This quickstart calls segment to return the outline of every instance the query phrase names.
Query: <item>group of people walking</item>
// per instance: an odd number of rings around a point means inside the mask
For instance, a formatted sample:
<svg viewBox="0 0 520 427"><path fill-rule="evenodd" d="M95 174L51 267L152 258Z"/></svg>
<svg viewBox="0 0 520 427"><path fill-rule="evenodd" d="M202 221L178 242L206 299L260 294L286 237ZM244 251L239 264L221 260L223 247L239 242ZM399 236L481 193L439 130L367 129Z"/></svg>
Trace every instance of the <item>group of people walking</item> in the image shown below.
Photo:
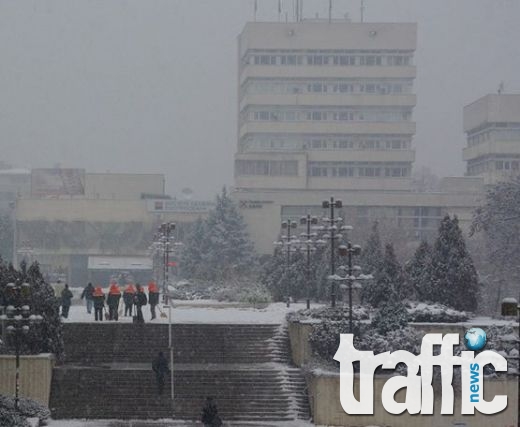
<svg viewBox="0 0 520 427"><path fill-rule="evenodd" d="M144 318L142 310L145 305L150 304L151 321L156 318L156 307L159 302L159 290L155 282L151 281L148 285L148 298L146 294L144 287L139 284L128 284L122 293L118 284L114 280L110 285L106 296L100 285L94 287L91 282L85 287L81 295L81 299L85 299L87 311L90 315L93 308L95 321L102 321L104 312L108 320L117 321L123 312L119 309L121 298L123 299L124 311L123 317L132 316L137 323L144 323ZM108 312L105 311L105 302L108 307Z"/></svg>

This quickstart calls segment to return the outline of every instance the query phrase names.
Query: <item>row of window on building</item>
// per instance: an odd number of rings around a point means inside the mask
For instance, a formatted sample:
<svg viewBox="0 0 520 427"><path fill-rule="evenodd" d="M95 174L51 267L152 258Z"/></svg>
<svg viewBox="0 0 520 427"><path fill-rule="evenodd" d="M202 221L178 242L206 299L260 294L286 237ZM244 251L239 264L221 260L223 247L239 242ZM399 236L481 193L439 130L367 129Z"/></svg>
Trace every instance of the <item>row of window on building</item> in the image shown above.
<svg viewBox="0 0 520 427"><path fill-rule="evenodd" d="M361 177L384 177L393 178L410 176L411 169L409 165L405 164L379 163L339 162L309 162L307 170L308 176L315 177L336 177L340 178ZM235 169L236 176L298 176L298 160L236 160Z"/></svg>
<svg viewBox="0 0 520 427"><path fill-rule="evenodd" d="M467 170L469 175L478 175L486 172L499 171L518 171L520 164L520 160L500 160L487 159L470 162L468 164L468 168Z"/></svg>
<svg viewBox="0 0 520 427"><path fill-rule="evenodd" d="M408 165L396 165L376 163L365 163L367 164L352 162L309 162L308 175L314 177L381 177L390 178L409 177L411 172L411 167Z"/></svg>
<svg viewBox="0 0 520 427"><path fill-rule="evenodd" d="M242 151L268 151L272 150L289 151L318 150L359 150L363 151L394 150L409 150L411 147L411 138L367 137L331 137L295 138L287 137L267 136L257 135L257 136L245 138L241 143Z"/></svg>
<svg viewBox="0 0 520 427"><path fill-rule="evenodd" d="M475 134L469 135L467 139L468 143L468 146L472 147L492 140L495 141L501 141L508 142L515 141L520 142L520 124L514 124L517 125L510 129L502 129L506 126L501 126L493 129L489 129Z"/></svg>
<svg viewBox="0 0 520 427"><path fill-rule="evenodd" d="M410 109L395 108L385 109L371 109L369 108L361 110L347 109L324 110L315 108L307 110L293 110L277 108L278 109L248 109L240 114L240 119L241 125L247 121L291 122L320 121L358 121L381 122L387 122L410 121L412 118L412 113Z"/></svg>
<svg viewBox="0 0 520 427"><path fill-rule="evenodd" d="M375 221L385 225L395 225L399 227L412 227L416 229L420 229L436 231L443 215L443 209L440 207L431 207L423 206L413 207L391 206L344 206L337 216L347 219L349 225L354 225L354 234L358 226L370 225ZM323 209L318 206L282 206L281 216L283 220L293 220L309 214L319 217L323 216ZM366 230L358 230L362 232L366 232Z"/></svg>
<svg viewBox="0 0 520 427"><path fill-rule="evenodd" d="M246 82L241 89L241 95L250 94L294 94L305 93L336 94L341 93L364 94L393 94L412 93L413 89L413 84L411 80L407 81L398 80L385 82L379 81L364 81L348 79L343 80L321 81L286 81L256 80Z"/></svg>
<svg viewBox="0 0 520 427"><path fill-rule="evenodd" d="M242 60L243 65L247 65L296 66L301 65L324 66L408 66L413 64L413 54L408 52L399 54L382 52L373 52L357 53L350 51L336 52L332 53L309 52L307 53L292 53L288 54L268 52L263 52L247 53Z"/></svg>

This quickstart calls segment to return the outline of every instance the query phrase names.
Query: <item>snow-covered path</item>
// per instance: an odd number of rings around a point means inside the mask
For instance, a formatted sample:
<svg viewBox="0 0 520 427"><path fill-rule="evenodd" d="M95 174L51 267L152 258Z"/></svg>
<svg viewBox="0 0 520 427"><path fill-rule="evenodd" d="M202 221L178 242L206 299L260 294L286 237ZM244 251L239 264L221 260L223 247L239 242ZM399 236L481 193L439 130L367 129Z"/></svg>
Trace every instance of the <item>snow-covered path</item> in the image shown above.
<svg viewBox="0 0 520 427"><path fill-rule="evenodd" d="M265 308L258 309L234 303L227 303L210 300L180 301L174 301L172 313L172 323L197 323L224 324L228 323L239 324L280 324L284 323L285 317L288 312L305 308L305 303L292 303L289 309L285 303L274 303L270 304ZM85 306L77 305L73 305L70 309L69 318L63 322L84 323L94 322L94 314L88 314ZM157 309L158 316L155 320L151 321L150 310L150 306L144 307L143 311L145 322L160 323L168 323L168 309L163 307L161 303L158 307L163 311L165 317L162 317ZM131 323L132 318L130 317L120 317L119 322Z"/></svg>

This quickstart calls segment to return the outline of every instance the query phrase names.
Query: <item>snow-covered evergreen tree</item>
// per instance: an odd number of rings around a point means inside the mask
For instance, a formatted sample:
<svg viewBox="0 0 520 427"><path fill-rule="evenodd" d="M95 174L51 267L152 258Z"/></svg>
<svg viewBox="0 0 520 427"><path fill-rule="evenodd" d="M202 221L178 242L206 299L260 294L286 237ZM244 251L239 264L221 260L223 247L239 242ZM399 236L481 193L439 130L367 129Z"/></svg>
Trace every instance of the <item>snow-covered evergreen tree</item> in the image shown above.
<svg viewBox="0 0 520 427"><path fill-rule="evenodd" d="M412 259L407 264L405 268L407 282L410 291L413 291L416 297L420 301L428 301L432 300L431 291L431 287L428 281L428 271L429 273L432 254L432 250L427 241L422 241L416 250Z"/></svg>
<svg viewBox="0 0 520 427"><path fill-rule="evenodd" d="M430 294L433 302L438 302L462 311L475 311L478 303L480 288L477 273L470 255L467 250L465 242L456 215L452 220L447 214L440 224L438 236L432 251L432 257L426 286L430 286Z"/></svg>
<svg viewBox="0 0 520 427"><path fill-rule="evenodd" d="M520 250L520 175L508 181L495 184L488 189L484 203L475 212L471 230L471 234L477 237L484 237L484 242L479 242L478 250L482 257L481 268L483 274L488 276L487 284L484 301L488 304L488 310L495 313L499 310L499 304L504 297L518 297L518 284L520 280L520 265L517 261Z"/></svg>
<svg viewBox="0 0 520 427"><path fill-rule="evenodd" d="M379 269L374 276L374 280L370 280L363 284L363 293L364 301L370 304L374 307L379 307L391 299L402 299L407 298L403 272L401 267L396 257L392 244L386 244L384 256L380 264Z"/></svg>
<svg viewBox="0 0 520 427"><path fill-rule="evenodd" d="M192 233L185 243L182 267L185 276L192 274L191 278L220 282L251 274L257 266L257 260L252 243L249 238L244 221L235 204L228 194L225 187L216 198L216 205L204 222L198 222L195 226Z"/></svg>
<svg viewBox="0 0 520 427"><path fill-rule="evenodd" d="M14 233L12 221L7 215L0 215L0 258L7 261L12 261L12 256Z"/></svg>
<svg viewBox="0 0 520 427"><path fill-rule="evenodd" d="M363 247L361 255L360 260L363 270L367 274L376 274L380 269L383 257L383 253L381 240L379 230L379 224L375 220L372 226L371 232L366 243Z"/></svg>
<svg viewBox="0 0 520 427"><path fill-rule="evenodd" d="M15 305L20 305L24 302L28 302L31 309L31 314L39 314L44 318L41 324L31 326L29 332L23 341L22 350L25 353L53 353L60 357L63 351L62 326L59 315L59 301L55 296L52 287L44 281L44 280L37 263L32 264L28 269L23 261L18 271L10 264L0 263L0 299L8 303ZM15 300L21 296L17 295L10 295L6 285L9 283L25 283L30 284L30 290L26 299Z"/></svg>
<svg viewBox="0 0 520 427"><path fill-rule="evenodd" d="M205 258L207 255L206 234L206 229L204 221L199 217L185 238L182 250L180 256L180 270L182 277L189 278L202 277L206 277L206 265Z"/></svg>

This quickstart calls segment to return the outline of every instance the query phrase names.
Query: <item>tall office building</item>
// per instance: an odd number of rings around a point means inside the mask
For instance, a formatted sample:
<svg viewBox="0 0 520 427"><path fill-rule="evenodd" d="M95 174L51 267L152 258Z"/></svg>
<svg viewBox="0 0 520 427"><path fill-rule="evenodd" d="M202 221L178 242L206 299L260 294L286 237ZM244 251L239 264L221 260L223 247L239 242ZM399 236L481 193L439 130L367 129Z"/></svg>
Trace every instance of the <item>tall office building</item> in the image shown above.
<svg viewBox="0 0 520 427"><path fill-rule="evenodd" d="M235 160L235 188L240 189L289 189L312 190L352 189L361 190L405 190L409 188L414 152L411 142L416 129L411 115L416 102L413 87L415 77L414 54L416 43L416 24L384 24L337 22L304 21L292 23L253 22L247 24L239 37L239 99L238 148Z"/></svg>
<svg viewBox="0 0 520 427"><path fill-rule="evenodd" d="M417 33L416 24L398 23L387 24L314 21L301 21L292 23L253 22L247 24L238 39L238 145L235 157L235 189L233 193L258 251L262 253L272 253L273 243L280 231L280 221L288 219L297 220L304 214L323 215L320 203L332 195L343 201L342 217L362 235L376 219L396 233L400 242L411 242L433 236L443 215L456 213L464 224L469 224L479 191L481 178L457 178L444 180L438 193L420 193L413 190L411 176L415 153L412 142L416 127L412 115L415 104L414 83L416 72L414 61Z"/></svg>
<svg viewBox="0 0 520 427"><path fill-rule="evenodd" d="M483 176L485 184L492 184L505 179L511 176L520 174L520 95L502 94L493 94L482 97L464 108L464 130L467 135L467 146L463 152L464 159L467 163L467 176Z"/></svg>

